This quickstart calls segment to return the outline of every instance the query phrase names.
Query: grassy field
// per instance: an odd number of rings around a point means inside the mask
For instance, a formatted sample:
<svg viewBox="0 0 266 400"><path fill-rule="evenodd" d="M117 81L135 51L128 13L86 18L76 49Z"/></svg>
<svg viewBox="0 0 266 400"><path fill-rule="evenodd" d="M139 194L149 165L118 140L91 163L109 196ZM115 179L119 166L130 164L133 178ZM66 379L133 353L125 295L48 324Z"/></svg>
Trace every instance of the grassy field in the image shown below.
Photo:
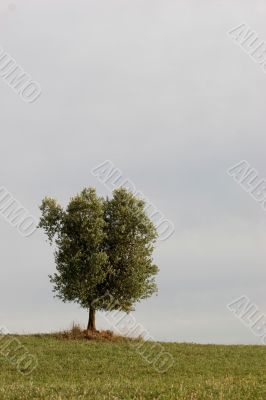
<svg viewBox="0 0 266 400"><path fill-rule="evenodd" d="M266 399L266 348L261 346L226 346L183 344L168 343L163 345L167 351L173 355L175 363L171 369L165 373L160 374L139 355L130 342L124 341L111 342L105 341L101 342L92 340L65 340L46 335L38 337L32 336L19 336L18 338L30 353L36 355L38 359L38 367L31 375L27 376L18 371L8 357L0 356L0 399L8 400L31 399L71 399L76 400L89 399L93 400L162 399L178 399L195 400L199 399L236 400L241 399L245 400ZM148 343L144 346L152 346Z"/></svg>

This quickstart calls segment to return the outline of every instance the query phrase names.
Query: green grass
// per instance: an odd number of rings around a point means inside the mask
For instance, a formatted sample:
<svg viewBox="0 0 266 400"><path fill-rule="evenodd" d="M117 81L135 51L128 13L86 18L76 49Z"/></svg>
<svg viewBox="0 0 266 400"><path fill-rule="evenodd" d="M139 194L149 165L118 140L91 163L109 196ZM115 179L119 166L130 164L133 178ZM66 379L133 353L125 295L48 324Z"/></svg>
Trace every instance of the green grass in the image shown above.
<svg viewBox="0 0 266 400"><path fill-rule="evenodd" d="M2 356L0 356L0 398L5 400L34 399L80 400L84 399L107 400L177 399L196 400L200 399L235 400L241 399L245 400L266 399L266 349L262 346L225 346L164 343L165 350L173 355L175 362L173 367L165 373L160 374L139 355L129 342L125 341L114 342L86 340L62 340L49 335L37 337L31 336L22 336L18 339L25 345L29 352L36 355L38 359L38 367L30 376L26 376L17 371L15 366ZM148 343L144 346L152 346Z"/></svg>

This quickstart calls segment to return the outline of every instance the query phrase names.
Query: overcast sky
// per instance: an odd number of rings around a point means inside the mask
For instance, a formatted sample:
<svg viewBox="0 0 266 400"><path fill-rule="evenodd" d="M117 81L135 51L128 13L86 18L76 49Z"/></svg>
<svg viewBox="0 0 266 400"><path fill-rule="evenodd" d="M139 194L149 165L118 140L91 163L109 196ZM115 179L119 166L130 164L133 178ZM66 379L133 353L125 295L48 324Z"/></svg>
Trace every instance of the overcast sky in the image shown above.
<svg viewBox="0 0 266 400"><path fill-rule="evenodd" d="M157 244L155 258L160 270L158 277L159 295L139 304L134 316L155 339L175 341L229 343L260 343L259 339L225 306L243 294L256 304L262 314L266 312L266 212L225 171L244 158L258 171L260 178L266 178L266 122L265 115L266 93L266 73L226 32L244 22L266 41L265 1L149 0L62 1L2 0L0 4L0 46L41 86L42 94L34 103L26 103L0 78L1 129L0 186L4 186L38 219L39 205L45 195L55 196L63 204L85 186L95 186L101 195L110 193L90 172L93 167L109 159L175 224L175 235ZM13 332L49 331L68 327L72 321L86 324L87 312L72 304L64 304L54 298L47 275L55 271L53 253L43 233L38 231L28 238L22 237L0 214L1 250L0 291L0 323ZM102 316L98 316L98 327L109 328Z"/></svg>

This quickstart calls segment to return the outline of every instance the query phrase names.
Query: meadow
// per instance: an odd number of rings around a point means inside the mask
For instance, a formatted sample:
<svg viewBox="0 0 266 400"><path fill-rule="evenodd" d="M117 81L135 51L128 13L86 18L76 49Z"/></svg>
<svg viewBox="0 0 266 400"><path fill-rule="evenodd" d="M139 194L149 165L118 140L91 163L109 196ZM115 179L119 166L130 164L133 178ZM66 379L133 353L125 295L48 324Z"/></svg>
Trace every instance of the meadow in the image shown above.
<svg viewBox="0 0 266 400"><path fill-rule="evenodd" d="M29 376L19 372L6 356L0 355L0 400L32 400L30 399L73 400L89 399L94 400L169 400L173 399L192 400L214 399L221 400L266 400L266 349L262 346L233 346L163 343L164 348L171 353L174 359L174 364L166 373L159 373L141 357L128 340L91 340L64 338L53 335L32 335L30 336L18 336L18 339L30 353L36 355L38 362L37 368ZM144 343L149 347L153 343Z"/></svg>

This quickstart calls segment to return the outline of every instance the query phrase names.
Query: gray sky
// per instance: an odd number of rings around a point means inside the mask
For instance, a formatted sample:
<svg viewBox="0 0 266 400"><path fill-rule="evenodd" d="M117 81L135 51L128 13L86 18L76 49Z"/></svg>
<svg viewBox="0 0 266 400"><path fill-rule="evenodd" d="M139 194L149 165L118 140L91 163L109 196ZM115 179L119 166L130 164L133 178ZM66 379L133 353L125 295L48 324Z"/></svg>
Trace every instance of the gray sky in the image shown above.
<svg viewBox="0 0 266 400"><path fill-rule="evenodd" d="M0 6L0 45L42 87L42 96L31 105L24 101L0 78L1 131L0 186L5 186L34 216L39 217L38 206L45 195L56 196L63 204L84 186L96 186L100 193L107 194L107 190L90 172L93 167L109 158L176 226L175 234L167 241L158 243L155 257L160 269L158 279L159 295L139 304L134 316L156 339L182 341L227 343L260 343L251 331L226 308L227 304L242 295L247 295L262 313L266 313L266 213L225 171L244 158L257 170L261 178L266 178L265 131L266 73L227 35L227 31L245 22L266 42L265 12L266 6L264 1L192 1L148 0L62 1L2 0ZM55 268L52 251L40 231L25 239L0 216L1 247L0 294L0 324L15 332L49 331L68 327L72 321L86 323L87 313L72 304L63 304L53 298L48 276ZM99 315L98 322L100 328L109 327Z"/></svg>

